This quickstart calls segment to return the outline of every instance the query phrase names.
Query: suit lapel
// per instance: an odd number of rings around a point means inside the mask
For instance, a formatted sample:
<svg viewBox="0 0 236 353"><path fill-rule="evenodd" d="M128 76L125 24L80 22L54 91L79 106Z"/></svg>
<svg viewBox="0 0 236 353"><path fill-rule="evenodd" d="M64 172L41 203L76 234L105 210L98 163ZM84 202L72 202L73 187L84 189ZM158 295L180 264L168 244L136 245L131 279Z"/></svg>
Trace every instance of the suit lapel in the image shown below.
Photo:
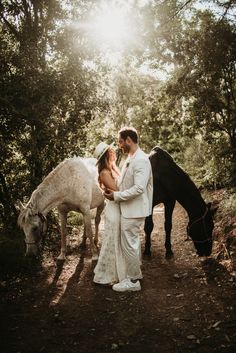
<svg viewBox="0 0 236 353"><path fill-rule="evenodd" d="M140 149L139 148L133 157L128 157L125 162L123 168L122 166L122 170L119 184L121 184L126 174L128 169L130 166L130 165L134 160L139 153Z"/></svg>
<svg viewBox="0 0 236 353"><path fill-rule="evenodd" d="M123 167L122 168L121 176L120 179L119 184L121 184L125 176L130 163L130 158L127 158L125 162Z"/></svg>

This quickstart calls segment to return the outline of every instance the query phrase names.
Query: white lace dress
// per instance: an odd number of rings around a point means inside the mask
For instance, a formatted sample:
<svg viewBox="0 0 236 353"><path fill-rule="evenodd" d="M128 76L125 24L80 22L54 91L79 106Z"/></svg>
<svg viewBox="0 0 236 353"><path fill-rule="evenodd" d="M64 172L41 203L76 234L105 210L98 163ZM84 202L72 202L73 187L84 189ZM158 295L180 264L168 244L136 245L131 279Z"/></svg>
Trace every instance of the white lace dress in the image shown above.
<svg viewBox="0 0 236 353"><path fill-rule="evenodd" d="M102 244L97 264L94 270L95 275L93 281L100 284L111 284L115 282L118 282L124 279L126 271L124 258L121 251L120 238L120 208L119 204L113 201L108 201L105 208L104 219L104 233L102 241Z"/></svg>

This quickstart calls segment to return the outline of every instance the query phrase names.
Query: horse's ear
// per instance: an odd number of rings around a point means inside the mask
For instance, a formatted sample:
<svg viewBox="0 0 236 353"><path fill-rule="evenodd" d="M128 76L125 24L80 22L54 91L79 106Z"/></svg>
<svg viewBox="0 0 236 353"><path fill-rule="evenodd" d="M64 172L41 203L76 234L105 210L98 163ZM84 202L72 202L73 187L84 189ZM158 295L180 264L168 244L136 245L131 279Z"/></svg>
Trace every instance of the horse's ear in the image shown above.
<svg viewBox="0 0 236 353"><path fill-rule="evenodd" d="M211 207L211 212L213 217L215 215L218 209L218 206L214 206L216 207Z"/></svg>
<svg viewBox="0 0 236 353"><path fill-rule="evenodd" d="M24 208L25 210L25 207L20 200L17 200L15 204L15 208L19 211L21 212Z"/></svg>
<svg viewBox="0 0 236 353"><path fill-rule="evenodd" d="M214 216L218 209L218 206L213 206L211 202L210 201L207 205L207 206L210 211L212 215L213 216Z"/></svg>

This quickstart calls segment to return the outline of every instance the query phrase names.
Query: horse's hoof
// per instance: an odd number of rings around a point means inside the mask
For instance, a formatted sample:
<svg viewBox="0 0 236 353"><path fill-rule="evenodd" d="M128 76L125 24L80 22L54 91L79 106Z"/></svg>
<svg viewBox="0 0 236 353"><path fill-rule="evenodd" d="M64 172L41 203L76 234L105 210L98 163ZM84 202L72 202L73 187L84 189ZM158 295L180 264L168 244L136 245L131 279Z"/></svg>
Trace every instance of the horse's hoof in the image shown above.
<svg viewBox="0 0 236 353"><path fill-rule="evenodd" d="M170 259L174 257L174 253L173 252L170 252L166 253L165 257L166 259Z"/></svg>
<svg viewBox="0 0 236 353"><path fill-rule="evenodd" d="M98 259L98 254L94 254L92 257L92 261L97 261Z"/></svg>
<svg viewBox="0 0 236 353"><path fill-rule="evenodd" d="M145 250L143 253L144 256L151 257L151 251L149 250Z"/></svg>

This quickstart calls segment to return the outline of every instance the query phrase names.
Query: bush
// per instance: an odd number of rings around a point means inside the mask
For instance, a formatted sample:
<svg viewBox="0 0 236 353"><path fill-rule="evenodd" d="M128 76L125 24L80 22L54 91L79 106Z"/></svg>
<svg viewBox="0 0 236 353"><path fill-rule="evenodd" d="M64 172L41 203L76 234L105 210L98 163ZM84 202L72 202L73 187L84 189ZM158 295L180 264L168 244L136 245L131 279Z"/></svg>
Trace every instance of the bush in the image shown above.
<svg viewBox="0 0 236 353"><path fill-rule="evenodd" d="M233 269L236 269L236 235L235 231L236 225L236 190L229 190L223 189L215 192L211 195L213 199L218 205L218 209L216 214L215 221L214 237L216 241L216 255L219 260L226 260L230 262Z"/></svg>
<svg viewBox="0 0 236 353"><path fill-rule="evenodd" d="M186 148L183 154L183 161L181 161L182 166L185 171L190 175L198 187L204 187L217 189L230 185L230 162L225 151L225 145L219 143L210 144L205 141L197 138L192 140L186 144Z"/></svg>

